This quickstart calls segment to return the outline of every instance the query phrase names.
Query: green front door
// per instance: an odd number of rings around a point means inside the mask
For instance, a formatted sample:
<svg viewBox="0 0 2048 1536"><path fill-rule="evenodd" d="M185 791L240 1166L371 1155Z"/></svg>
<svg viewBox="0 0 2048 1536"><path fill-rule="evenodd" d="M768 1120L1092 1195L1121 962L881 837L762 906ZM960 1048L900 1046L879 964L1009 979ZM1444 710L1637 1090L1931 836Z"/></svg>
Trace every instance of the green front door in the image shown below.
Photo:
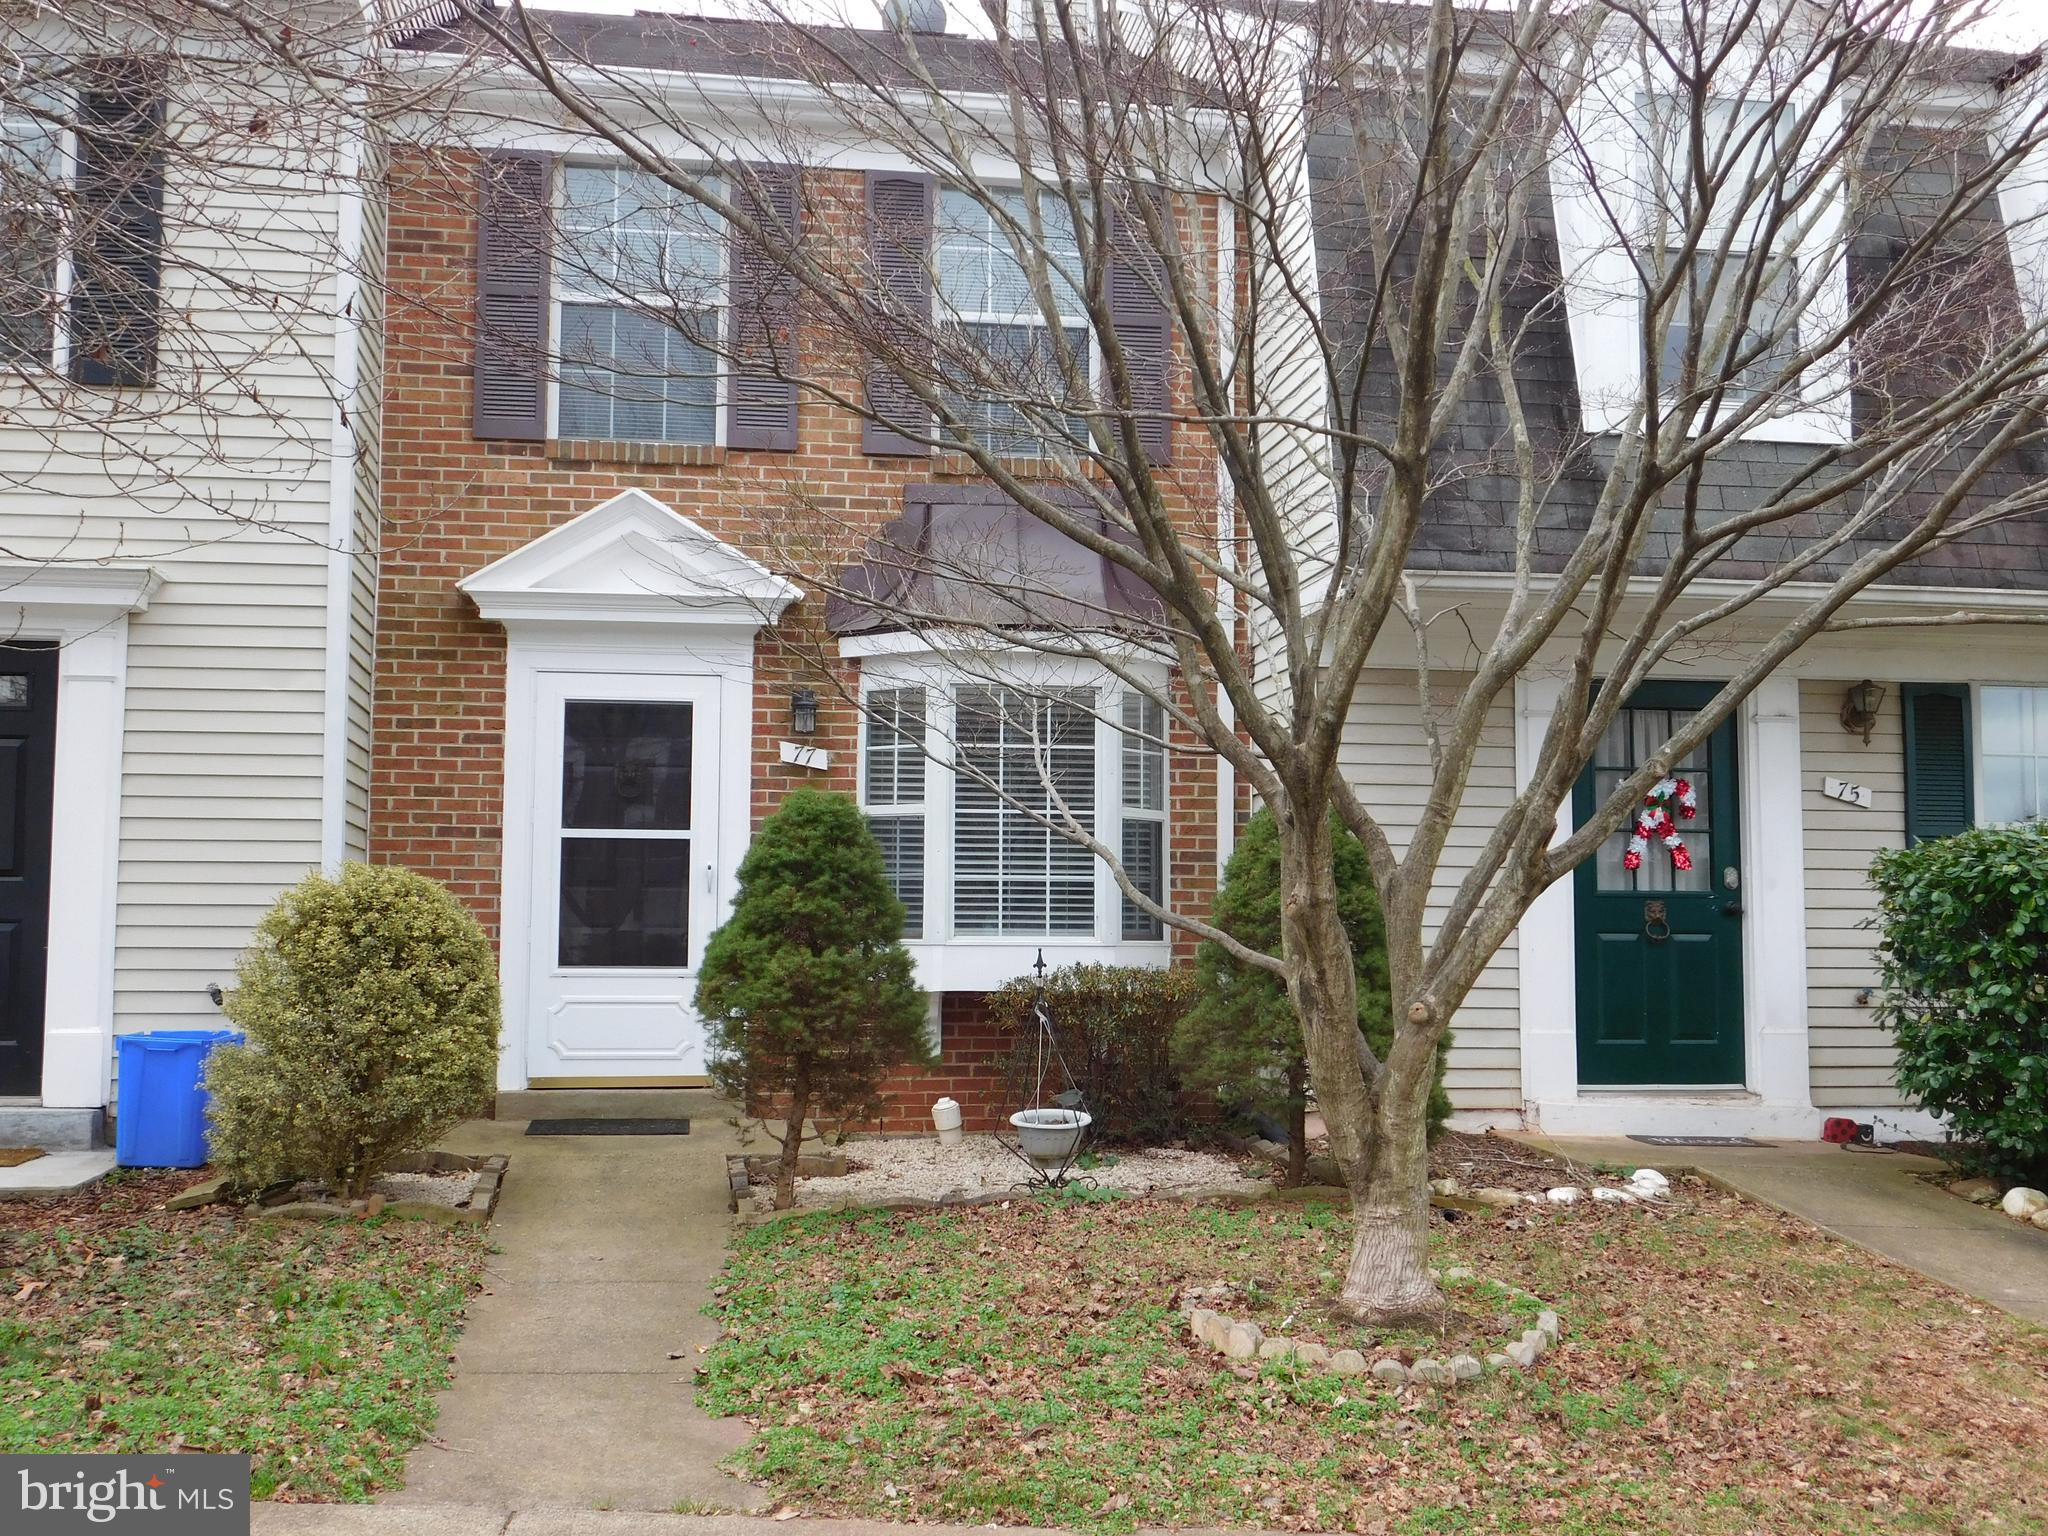
<svg viewBox="0 0 2048 1536"><path fill-rule="evenodd" d="M1662 840L1651 838L1635 870L1627 867L1632 818L1575 872L1578 1080L1588 1086L1740 1086L1744 1080L1741 933L1741 871L1734 727L1729 721L1674 772L1697 793L1697 813L1675 821L1693 867L1680 871ZM1715 691L1708 685L1664 683L1647 685L1618 713L1575 791L1575 820L1580 822Z"/></svg>

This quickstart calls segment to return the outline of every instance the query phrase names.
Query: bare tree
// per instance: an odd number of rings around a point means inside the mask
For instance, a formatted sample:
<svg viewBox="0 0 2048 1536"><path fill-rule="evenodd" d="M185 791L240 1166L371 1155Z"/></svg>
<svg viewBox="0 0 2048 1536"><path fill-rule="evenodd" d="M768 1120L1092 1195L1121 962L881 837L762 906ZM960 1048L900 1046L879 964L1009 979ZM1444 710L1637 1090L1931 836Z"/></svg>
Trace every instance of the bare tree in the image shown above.
<svg viewBox="0 0 2048 1536"><path fill-rule="evenodd" d="M1343 1303L1375 1323L1432 1315L1441 1303L1426 1268L1425 1102L1452 1016L1537 896L1605 842L1766 676L1895 571L2041 509L2041 236L2025 213L2045 115L2027 66L1961 46L1978 7L1946 0L1737 0L1715 5L1294 5L1265 0L1028 1L972 19L983 37L835 25L772 0L749 23L636 22L696 60L679 68L534 11L473 7L398 63L405 91L451 90L438 141L568 137L626 163L677 217L729 228L755 276L746 313L720 321L687 260L576 273L704 356L794 383L804 399L974 476L1111 576L1090 589L1033 540L886 543L841 577L853 531L841 497L791 474L781 488L777 559L810 586L928 637L953 672L1028 654L1042 682L1009 696L1033 733L1059 707L1061 666L1082 662L1158 706L1163 740L1223 761L1278 817L1285 872L1281 952L1255 954L1203 921L1203 892L1160 902L1063 802L1049 744L1041 794L989 786L1109 864L1130 903L1285 978L1357 1225ZM1340 737L1369 660L1413 669L1429 763L1427 797L1406 840L1339 768ZM1607 727L1644 679L1709 647L1736 658L1724 683L1573 826L1561 814ZM1531 771L1460 874L1445 861L1490 711L1537 665L1564 684ZM1331 809L1366 845L1386 917L1397 1032L1383 1055L1362 1039L1332 874ZM1495 510L1497 600L1432 608L1425 554L1483 504ZM933 204L867 202L843 166L869 156L929 178ZM1723 474L1759 436L1804 444L1771 473ZM1567 330L1581 359L1576 387L1556 367Z"/></svg>
<svg viewBox="0 0 2048 1536"><path fill-rule="evenodd" d="M0 532L6 554L39 564L174 553L259 529L304 538L279 515L277 491L318 474L334 454L336 407L350 434L365 442L376 424L352 365L332 350L338 312L373 320L378 277L371 256L345 247L338 207L372 205L381 167L361 93L375 38L364 12L277 4L107 0L81 7L0 6L0 491L22 490L109 520L53 543L47 518Z"/></svg>

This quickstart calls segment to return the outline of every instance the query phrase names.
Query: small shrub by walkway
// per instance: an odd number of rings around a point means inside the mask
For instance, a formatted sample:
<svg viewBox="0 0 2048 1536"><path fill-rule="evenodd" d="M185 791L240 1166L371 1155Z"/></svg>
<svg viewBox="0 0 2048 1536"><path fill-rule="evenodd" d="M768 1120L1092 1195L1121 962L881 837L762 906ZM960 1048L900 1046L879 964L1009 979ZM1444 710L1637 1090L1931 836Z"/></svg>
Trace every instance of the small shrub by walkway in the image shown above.
<svg viewBox="0 0 2048 1536"><path fill-rule="evenodd" d="M2048 1337L1792 1221L1686 1181L1672 1209L1584 1204L1524 1218L1461 1221L1436 1233L1440 1261L1511 1281L1554 1301L1566 1319L1563 1344L1532 1373L1491 1377L1450 1394L1268 1364L1233 1366L1191 1345L1177 1309L1183 1287L1227 1283L1252 1311L1335 1345L1341 1325L1315 1320L1348 1251L1348 1218L1328 1205L1193 1206L1167 1201L1036 1199L954 1212L806 1216L741 1238L713 1303L727 1334L708 1357L702 1403L760 1426L739 1464L805 1512L1124 1530L1143 1524L1414 1532L1474 1529L1687 1532L2035 1529L2048 1514Z"/></svg>
<svg viewBox="0 0 2048 1536"><path fill-rule="evenodd" d="M117 1179L66 1201L0 1205L0 1453L60 1452L248 1451L255 1498L361 1499L398 1482L407 1451L433 1428L434 1394L449 1378L449 1354L467 1301L481 1280L487 1241L478 1229L412 1221L309 1223L243 1217L220 1207L170 1214L155 1207L195 1179L187 1172Z"/></svg>

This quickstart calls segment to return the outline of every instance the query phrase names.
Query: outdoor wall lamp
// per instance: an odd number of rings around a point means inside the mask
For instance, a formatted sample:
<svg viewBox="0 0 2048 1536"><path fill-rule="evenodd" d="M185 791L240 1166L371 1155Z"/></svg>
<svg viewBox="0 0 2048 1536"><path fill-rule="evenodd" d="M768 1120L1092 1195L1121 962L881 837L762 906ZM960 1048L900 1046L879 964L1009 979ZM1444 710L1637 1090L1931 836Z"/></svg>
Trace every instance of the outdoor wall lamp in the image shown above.
<svg viewBox="0 0 2048 1536"><path fill-rule="evenodd" d="M1852 733L1860 733L1863 744L1868 745L1886 694L1886 687L1866 679L1850 686L1846 693L1840 715L1843 728Z"/></svg>
<svg viewBox="0 0 2048 1536"><path fill-rule="evenodd" d="M812 735L817 729L817 695L815 690L799 688L791 691L790 724L793 735Z"/></svg>

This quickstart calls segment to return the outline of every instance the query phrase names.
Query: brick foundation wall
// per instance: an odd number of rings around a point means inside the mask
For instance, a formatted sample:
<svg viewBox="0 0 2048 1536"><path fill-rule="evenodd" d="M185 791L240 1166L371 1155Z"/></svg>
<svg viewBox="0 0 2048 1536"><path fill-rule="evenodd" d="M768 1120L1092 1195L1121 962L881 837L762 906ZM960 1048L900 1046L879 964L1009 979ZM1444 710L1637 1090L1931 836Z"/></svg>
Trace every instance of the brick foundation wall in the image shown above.
<svg viewBox="0 0 2048 1536"><path fill-rule="evenodd" d="M864 455L859 418L809 397L801 403L797 452L777 453L596 443L528 443L479 440L472 433L471 381L478 166L471 154L412 155L394 160L391 192L384 465L371 796L370 857L416 869L449 885L499 937L504 820L505 636L457 590L456 582L622 490L639 487L765 563L786 570L796 552L815 570L855 560L864 540L903 510L904 487L946 478L935 462ZM821 599L799 601L757 643L751 816L756 824L798 783L855 791L857 669L839 661L822 625ZM969 996L946 997L943 1065L903 1088L889 1124L928 1123L929 1101L947 1091L967 1106L984 1105L1001 1084L1001 1050ZM1214 760L1191 751L1174 754L1170 800L1171 881L1178 898L1204 906L1217 876ZM809 743L832 753L831 770L815 773L779 761L793 687L817 690L820 723ZM862 185L858 175L816 175L806 216L845 233L861 229ZM1193 433L1181 432L1171 478L1192 519L1214 499L1214 465Z"/></svg>

